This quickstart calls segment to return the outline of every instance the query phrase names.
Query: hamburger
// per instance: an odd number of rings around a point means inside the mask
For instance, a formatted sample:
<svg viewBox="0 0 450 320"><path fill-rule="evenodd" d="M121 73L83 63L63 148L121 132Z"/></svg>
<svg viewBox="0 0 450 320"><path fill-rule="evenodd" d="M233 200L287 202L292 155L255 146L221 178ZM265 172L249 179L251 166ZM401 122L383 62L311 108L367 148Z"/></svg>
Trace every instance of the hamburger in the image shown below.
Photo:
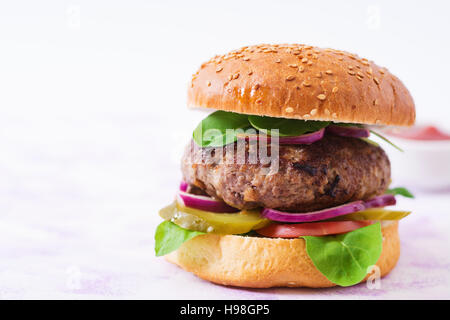
<svg viewBox="0 0 450 320"><path fill-rule="evenodd" d="M385 126L411 126L415 120L415 107L412 97L401 81L387 70L364 58L342 51L297 44L247 46L213 58L202 65L193 76L188 89L188 107L215 110L197 125L183 155L181 167L183 178L173 203L162 209L159 214L164 220L157 228L155 235L155 253L203 279L223 285L257 288L280 287L313 287L349 286L388 274L395 266L400 254L398 227L399 220L407 216L409 211L395 210L396 196L413 197L409 191L402 187L391 188L391 172L389 160L381 145L372 139L389 143L380 133Z"/></svg>

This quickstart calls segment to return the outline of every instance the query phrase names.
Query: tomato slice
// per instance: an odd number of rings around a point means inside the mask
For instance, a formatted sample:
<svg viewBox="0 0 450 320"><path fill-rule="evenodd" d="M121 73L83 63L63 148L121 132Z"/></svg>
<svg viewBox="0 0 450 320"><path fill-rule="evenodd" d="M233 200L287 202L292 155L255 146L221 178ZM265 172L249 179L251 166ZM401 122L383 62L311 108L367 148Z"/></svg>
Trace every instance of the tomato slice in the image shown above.
<svg viewBox="0 0 450 320"><path fill-rule="evenodd" d="M254 230L258 233L266 237L287 238L297 238L303 236L322 236L349 232L372 224L372 221L330 221L326 222L317 222L293 224L282 224L274 223L260 229Z"/></svg>

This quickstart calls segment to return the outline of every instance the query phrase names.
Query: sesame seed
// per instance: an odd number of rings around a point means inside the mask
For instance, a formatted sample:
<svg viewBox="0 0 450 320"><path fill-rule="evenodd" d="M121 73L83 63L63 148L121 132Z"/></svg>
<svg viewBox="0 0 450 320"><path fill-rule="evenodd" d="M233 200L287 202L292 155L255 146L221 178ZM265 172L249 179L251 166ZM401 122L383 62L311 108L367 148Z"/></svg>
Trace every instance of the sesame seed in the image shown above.
<svg viewBox="0 0 450 320"><path fill-rule="evenodd" d="M240 75L241 74L237 73L233 75L233 79L238 79Z"/></svg>
<svg viewBox="0 0 450 320"><path fill-rule="evenodd" d="M306 87L310 87L311 85L311 83L310 82L305 80L306 81L303 81L302 85Z"/></svg>
<svg viewBox="0 0 450 320"><path fill-rule="evenodd" d="M305 70L303 66L300 66L298 70L299 72L303 72Z"/></svg>
<svg viewBox="0 0 450 320"><path fill-rule="evenodd" d="M353 66L348 66L348 68L349 70L353 70Z"/></svg>
<svg viewBox="0 0 450 320"><path fill-rule="evenodd" d="M275 60L276 63L280 63L281 61L282 60L279 59Z"/></svg>
<svg viewBox="0 0 450 320"><path fill-rule="evenodd" d="M334 73L330 70L326 70L325 73L329 75L332 75Z"/></svg>
<svg viewBox="0 0 450 320"><path fill-rule="evenodd" d="M228 77L228 81L229 79L230 81L233 79L233 75L229 75Z"/></svg>
<svg viewBox="0 0 450 320"><path fill-rule="evenodd" d="M292 68L297 68L298 67L297 64L289 64L288 66Z"/></svg>
<svg viewBox="0 0 450 320"><path fill-rule="evenodd" d="M261 104L262 102L262 98L261 100L260 98L256 100L257 105L258 104Z"/></svg>
<svg viewBox="0 0 450 320"><path fill-rule="evenodd" d="M221 72L223 69L223 67L218 67L216 70L217 73Z"/></svg>
<svg viewBox="0 0 450 320"><path fill-rule="evenodd" d="M385 74L384 70L380 69L379 71L381 74Z"/></svg>
<svg viewBox="0 0 450 320"><path fill-rule="evenodd" d="M379 78L374 77L373 80L378 86L380 83L378 79Z"/></svg>
<svg viewBox="0 0 450 320"><path fill-rule="evenodd" d="M338 91L338 87L333 87L332 92L333 93L339 92Z"/></svg>
<svg viewBox="0 0 450 320"><path fill-rule="evenodd" d="M292 113L293 112L293 108L292 107L288 107L284 110L288 113Z"/></svg>
<svg viewBox="0 0 450 320"><path fill-rule="evenodd" d="M256 84L253 86L253 90L258 90L260 88L260 84Z"/></svg>
<svg viewBox="0 0 450 320"><path fill-rule="evenodd" d="M207 86L210 87L211 85L211 81L207 81Z"/></svg>
<svg viewBox="0 0 450 320"><path fill-rule="evenodd" d="M337 118L337 114L335 113L333 113L332 116L333 118Z"/></svg>
<svg viewBox="0 0 450 320"><path fill-rule="evenodd" d="M302 117L307 119L311 117L311 115L310 114L309 114L302 115L304 116Z"/></svg>
<svg viewBox="0 0 450 320"><path fill-rule="evenodd" d="M307 65L308 64L310 66L314 63L312 61L308 61Z"/></svg>
<svg viewBox="0 0 450 320"><path fill-rule="evenodd" d="M318 114L317 113L318 110L316 109L312 109L310 112L311 116L312 115Z"/></svg>
<svg viewBox="0 0 450 320"><path fill-rule="evenodd" d="M245 57L241 60L245 61L249 61L251 59L249 57Z"/></svg>
<svg viewBox="0 0 450 320"><path fill-rule="evenodd" d="M253 74L253 71L249 71L248 74L249 76Z"/></svg>
<svg viewBox="0 0 450 320"><path fill-rule="evenodd" d="M291 76L286 77L286 81L291 81L295 79L295 76L293 75L289 75Z"/></svg>
<svg viewBox="0 0 450 320"><path fill-rule="evenodd" d="M303 63L307 63L308 61L308 59L306 58L304 58L300 61Z"/></svg>
<svg viewBox="0 0 450 320"><path fill-rule="evenodd" d="M326 99L326 95L324 94L320 94L316 97L320 100L323 101Z"/></svg>
<svg viewBox="0 0 450 320"><path fill-rule="evenodd" d="M350 75L354 75L357 74L353 71L348 71L348 74Z"/></svg>

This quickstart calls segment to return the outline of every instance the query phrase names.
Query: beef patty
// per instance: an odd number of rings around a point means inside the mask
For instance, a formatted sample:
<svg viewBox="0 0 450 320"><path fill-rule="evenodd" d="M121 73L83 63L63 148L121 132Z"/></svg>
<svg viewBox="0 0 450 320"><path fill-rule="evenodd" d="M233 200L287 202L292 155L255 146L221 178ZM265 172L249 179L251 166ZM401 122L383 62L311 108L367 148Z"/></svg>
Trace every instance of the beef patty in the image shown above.
<svg viewBox="0 0 450 320"><path fill-rule="evenodd" d="M384 151L380 148L359 139L325 135L324 138L310 145L279 145L278 171L267 173L268 165L257 161L250 161L248 156L253 148L245 142L245 161L224 161L227 154L226 148L201 148L192 141L186 148L182 161L182 171L185 181L194 186L203 190L206 194L224 201L231 206L241 209L249 209L264 207L294 212L305 212L327 208L358 200L364 200L384 193L390 181L390 162Z"/></svg>

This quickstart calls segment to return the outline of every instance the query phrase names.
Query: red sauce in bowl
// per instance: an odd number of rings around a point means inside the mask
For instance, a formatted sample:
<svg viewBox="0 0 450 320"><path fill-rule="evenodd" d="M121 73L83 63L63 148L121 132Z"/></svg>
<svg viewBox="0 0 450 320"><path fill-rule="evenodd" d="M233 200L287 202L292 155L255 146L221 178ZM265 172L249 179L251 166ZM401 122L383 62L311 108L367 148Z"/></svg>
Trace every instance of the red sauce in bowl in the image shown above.
<svg viewBox="0 0 450 320"><path fill-rule="evenodd" d="M443 140L450 140L450 135L440 130L434 126L425 126L421 127L414 127L409 129L405 129L400 131L394 132L392 131L388 133L391 135L406 139L417 140L426 140L430 141Z"/></svg>

